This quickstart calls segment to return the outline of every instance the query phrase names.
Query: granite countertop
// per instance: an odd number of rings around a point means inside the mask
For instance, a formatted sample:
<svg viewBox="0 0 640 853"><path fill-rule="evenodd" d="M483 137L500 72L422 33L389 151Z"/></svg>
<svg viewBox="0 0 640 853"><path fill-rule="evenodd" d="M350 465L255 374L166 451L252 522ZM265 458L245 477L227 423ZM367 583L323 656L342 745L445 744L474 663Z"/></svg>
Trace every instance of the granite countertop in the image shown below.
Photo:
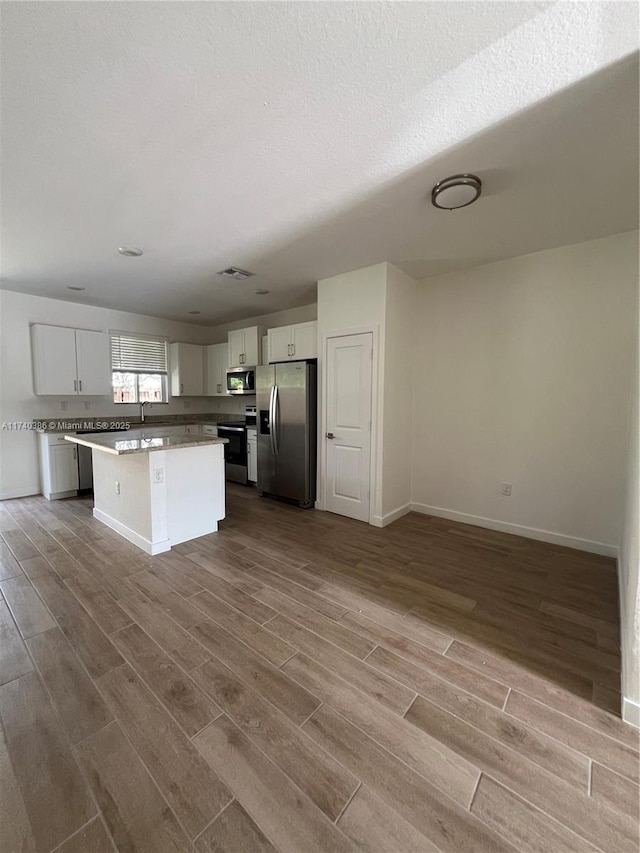
<svg viewBox="0 0 640 853"><path fill-rule="evenodd" d="M95 417L84 419L79 417L50 419L39 419L38 421L41 425L35 431L39 433L60 434L69 434L80 430L101 433L105 432L124 431L130 432L143 427L138 418L117 418L113 416L103 417L104 418ZM240 423L244 423L244 418L236 414L229 414L218 413L211 415L196 415L189 418L182 416L169 416L165 419L154 420L155 416L148 416L144 423L145 430L154 427L208 425L216 425L220 422L231 422L236 420ZM127 428L115 430L111 429L112 423L123 424L130 424Z"/></svg>
<svg viewBox="0 0 640 853"><path fill-rule="evenodd" d="M215 444L226 444L229 440L212 436L200 435L154 436L153 431L153 424L144 429L129 429L126 433L116 432L89 434L82 435L66 434L65 439L70 442L83 445L93 449L100 450L117 455L177 449Z"/></svg>

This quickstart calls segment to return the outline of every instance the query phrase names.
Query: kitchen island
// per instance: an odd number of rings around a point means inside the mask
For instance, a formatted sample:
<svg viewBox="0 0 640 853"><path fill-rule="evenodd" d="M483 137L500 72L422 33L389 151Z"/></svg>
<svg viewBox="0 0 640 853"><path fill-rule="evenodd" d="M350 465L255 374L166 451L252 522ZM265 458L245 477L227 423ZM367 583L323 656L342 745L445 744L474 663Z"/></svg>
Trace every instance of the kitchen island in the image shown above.
<svg viewBox="0 0 640 853"><path fill-rule="evenodd" d="M158 436L151 425L147 428L129 430L125 433L69 434L64 436L67 441L91 448L93 464L94 517L99 520L150 555L168 551L174 545L217 531L219 522L225 516L225 469L223 446L227 440L205 435Z"/></svg>

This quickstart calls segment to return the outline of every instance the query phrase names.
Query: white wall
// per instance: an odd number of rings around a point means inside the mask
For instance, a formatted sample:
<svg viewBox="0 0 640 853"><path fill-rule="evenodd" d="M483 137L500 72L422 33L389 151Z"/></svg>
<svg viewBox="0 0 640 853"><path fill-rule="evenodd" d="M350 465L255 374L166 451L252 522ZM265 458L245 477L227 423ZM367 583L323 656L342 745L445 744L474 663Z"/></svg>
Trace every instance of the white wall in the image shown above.
<svg viewBox="0 0 640 853"><path fill-rule="evenodd" d="M387 263L384 346L384 370L382 398L383 420L383 450L381 523L387 523L410 508L412 479L412 459L409 450L412 443L414 348L417 282L392 265Z"/></svg>
<svg viewBox="0 0 640 853"><path fill-rule="evenodd" d="M640 384L640 372L637 353L631 387L631 403L629 415L629 434L625 507L618 565L619 577L621 630L623 719L640 728L640 522L640 470L639 466L640 446L640 413L639 408ZM636 336L640 325L636 324Z"/></svg>
<svg viewBox="0 0 640 853"><path fill-rule="evenodd" d="M620 538L626 458L626 422L635 332L634 309L638 275L638 234L632 232L521 257L426 280L419 285L416 312L413 500L426 511L473 517L529 529L557 535L556 541L614 554ZM512 497L500 496L500 483L513 483Z"/></svg>
<svg viewBox="0 0 640 853"><path fill-rule="evenodd" d="M131 404L115 404L110 397L60 397L36 396L33 391L30 333L30 323L44 323L105 331L112 329L165 336L174 341L205 343L209 330L204 327L85 305L0 290L0 421L4 423L45 419L85 420L97 416L119 416L124 420L138 414L139 406ZM0 499L40 492L37 443L35 434L27 431L0 430ZM153 415L212 411L211 398L171 398L168 404L154 404ZM61 411L61 402L66 399L67 411Z"/></svg>
<svg viewBox="0 0 640 853"><path fill-rule="evenodd" d="M374 376L372 424L372 461L371 504L373 515L382 516L382 461L383 457L382 436L382 404L384 352L384 340L387 263L382 263L319 281L317 314L318 326L318 387L322 390L324 379L324 358L323 345L326 337L335 333L348 334L356 330L372 329L378 344L377 350L374 342ZM318 416L318 450L317 505L322 508L325 504L325 487L326 443L324 438L322 402L320 393Z"/></svg>
<svg viewBox="0 0 640 853"><path fill-rule="evenodd" d="M371 328L375 331L372 415L372 475L370 516L372 523L382 527L410 509L412 460L409 452L412 436L412 384L416 282L387 262L327 279L318 283L318 323L320 340L333 333L348 334L352 331ZM324 488L325 443L321 426L319 433L318 504L324 506ZM321 345L319 362L321 370L323 353Z"/></svg>

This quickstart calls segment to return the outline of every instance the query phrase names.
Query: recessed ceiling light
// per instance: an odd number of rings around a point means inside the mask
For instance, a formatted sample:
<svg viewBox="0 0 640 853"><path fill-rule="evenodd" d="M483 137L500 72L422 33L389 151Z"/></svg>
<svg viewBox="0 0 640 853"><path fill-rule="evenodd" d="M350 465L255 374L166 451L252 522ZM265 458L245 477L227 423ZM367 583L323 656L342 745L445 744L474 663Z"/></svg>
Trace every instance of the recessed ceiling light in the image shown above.
<svg viewBox="0 0 640 853"><path fill-rule="evenodd" d="M255 294L260 295L265 295L269 293L270 291L266 289L256 289L254 292Z"/></svg>
<svg viewBox="0 0 640 853"><path fill-rule="evenodd" d="M119 247L118 250L121 255L128 257L138 257L144 253L141 249L133 247Z"/></svg>
<svg viewBox="0 0 640 853"><path fill-rule="evenodd" d="M480 197L482 184L480 178L472 174L465 173L449 177L440 181L433 187L431 195L432 204L439 209L453 210L470 205Z"/></svg>
<svg viewBox="0 0 640 853"><path fill-rule="evenodd" d="M83 286L79 286L67 285L67 289L74 291L84 291L86 288Z"/></svg>
<svg viewBox="0 0 640 853"><path fill-rule="evenodd" d="M246 279L255 275L255 273L244 270L239 268L234 267L230 267L217 272L217 274L223 276L232 278L236 280L242 280Z"/></svg>
<svg viewBox="0 0 640 853"><path fill-rule="evenodd" d="M198 310L192 310L188 312L188 313L192 315L199 315L201 312Z"/></svg>

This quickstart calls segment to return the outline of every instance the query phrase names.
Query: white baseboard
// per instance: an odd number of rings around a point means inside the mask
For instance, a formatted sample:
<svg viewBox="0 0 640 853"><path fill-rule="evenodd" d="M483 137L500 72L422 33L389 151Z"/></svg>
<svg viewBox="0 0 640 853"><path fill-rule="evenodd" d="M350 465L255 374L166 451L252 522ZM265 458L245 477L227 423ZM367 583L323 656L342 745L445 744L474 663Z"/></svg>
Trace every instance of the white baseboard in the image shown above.
<svg viewBox="0 0 640 853"><path fill-rule="evenodd" d="M385 527L392 523L401 517L409 513L412 509L412 504L408 503L401 507L400 507L393 511L382 516L373 516L370 523L374 526L381 528Z"/></svg>
<svg viewBox="0 0 640 853"><path fill-rule="evenodd" d="M618 557L618 547L616 546L539 529L458 512L450 509L430 506L414 502L411 506L411 510L420 513L434 516L519 536L614 558Z"/></svg>
<svg viewBox="0 0 640 853"><path fill-rule="evenodd" d="M24 489L12 490L0 492L0 501L33 496L40 494L40 492L31 490L33 489Z"/></svg>
<svg viewBox="0 0 640 853"><path fill-rule="evenodd" d="M104 512L95 508L93 510L93 516L98 520L150 555L154 555L171 550L171 541L168 539L157 542L152 542L129 528Z"/></svg>
<svg viewBox="0 0 640 853"><path fill-rule="evenodd" d="M628 698L623 698L622 717L623 721L640 729L640 704Z"/></svg>

